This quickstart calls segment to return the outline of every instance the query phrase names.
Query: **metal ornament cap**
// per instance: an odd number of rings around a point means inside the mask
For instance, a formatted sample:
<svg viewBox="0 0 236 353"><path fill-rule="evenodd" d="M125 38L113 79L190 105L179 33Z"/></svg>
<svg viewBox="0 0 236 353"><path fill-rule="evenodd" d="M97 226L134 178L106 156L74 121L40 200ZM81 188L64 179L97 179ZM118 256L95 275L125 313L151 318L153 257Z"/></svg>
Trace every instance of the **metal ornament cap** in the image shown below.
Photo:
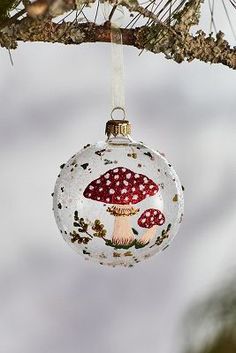
<svg viewBox="0 0 236 353"><path fill-rule="evenodd" d="M105 132L108 137L109 138L112 134L115 138L117 135L121 135L126 136L131 134L131 125L128 120L108 120L106 124Z"/></svg>

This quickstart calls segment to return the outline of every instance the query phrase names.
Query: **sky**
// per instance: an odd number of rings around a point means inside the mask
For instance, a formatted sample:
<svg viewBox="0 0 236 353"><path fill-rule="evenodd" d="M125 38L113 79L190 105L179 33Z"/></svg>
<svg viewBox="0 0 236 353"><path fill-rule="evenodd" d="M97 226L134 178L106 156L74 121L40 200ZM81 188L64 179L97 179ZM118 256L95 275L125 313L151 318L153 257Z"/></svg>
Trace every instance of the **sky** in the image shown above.
<svg viewBox="0 0 236 353"><path fill-rule="evenodd" d="M1 106L0 129L1 192L0 213L1 234L0 261L0 351L6 353L58 353L137 352L184 353L183 328L186 313L199 300L210 293L235 272L236 221L235 154L236 143L235 100L235 72L225 67L197 62L177 64L159 55L144 53L140 56L136 48L124 48L126 101L127 115L133 126L133 138L147 143L150 147L164 152L175 168L185 188L185 217L177 236L168 249L131 269L102 267L84 260L63 241L54 221L51 195L60 165L86 144L105 139L104 126L109 117L111 105L110 58L110 44L86 44L78 46L21 43L16 51L12 52L14 67L11 66L7 51L2 48L0 58L0 88Z"/></svg>

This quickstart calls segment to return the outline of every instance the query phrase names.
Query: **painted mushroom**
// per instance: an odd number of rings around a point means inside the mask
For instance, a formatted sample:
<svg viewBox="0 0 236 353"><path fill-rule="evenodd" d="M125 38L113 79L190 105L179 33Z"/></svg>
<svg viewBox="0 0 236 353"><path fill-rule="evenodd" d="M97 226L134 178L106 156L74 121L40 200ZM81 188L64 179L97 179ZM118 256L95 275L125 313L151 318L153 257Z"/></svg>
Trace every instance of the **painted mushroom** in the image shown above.
<svg viewBox="0 0 236 353"><path fill-rule="evenodd" d="M124 167L118 167L108 171L90 183L86 188L83 194L86 198L113 205L106 210L115 217L114 228L112 236L112 244L119 245L124 245L126 246L134 242L134 235L130 223L129 217L136 214L139 210L134 208L133 205L139 203L147 197L155 195L158 191L158 185L146 176L145 175L136 173Z"/></svg>
<svg viewBox="0 0 236 353"><path fill-rule="evenodd" d="M159 210L150 208L150 209L145 210L139 218L138 221L138 225L143 228L147 228L148 229L146 232L138 241L140 244L145 245L152 239L156 232L158 226L164 225L165 221L165 217L163 213Z"/></svg>

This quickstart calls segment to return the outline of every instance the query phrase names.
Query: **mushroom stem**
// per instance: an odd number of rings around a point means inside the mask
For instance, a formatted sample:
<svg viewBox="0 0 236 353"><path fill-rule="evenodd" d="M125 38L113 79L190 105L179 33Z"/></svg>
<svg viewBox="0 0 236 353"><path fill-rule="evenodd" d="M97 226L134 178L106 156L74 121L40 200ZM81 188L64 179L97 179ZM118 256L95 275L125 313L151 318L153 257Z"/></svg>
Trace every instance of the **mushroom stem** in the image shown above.
<svg viewBox="0 0 236 353"><path fill-rule="evenodd" d="M145 245L149 242L150 242L150 241L155 235L158 225L154 225L154 226L148 229L144 234L138 241L140 244Z"/></svg>
<svg viewBox="0 0 236 353"><path fill-rule="evenodd" d="M128 245L132 243L135 239L133 232L131 228L129 216L123 215L117 215L119 216L115 216L114 227L114 228L112 236L112 243L115 245ZM127 209L132 208L128 205L119 205L119 208L123 208L129 210Z"/></svg>

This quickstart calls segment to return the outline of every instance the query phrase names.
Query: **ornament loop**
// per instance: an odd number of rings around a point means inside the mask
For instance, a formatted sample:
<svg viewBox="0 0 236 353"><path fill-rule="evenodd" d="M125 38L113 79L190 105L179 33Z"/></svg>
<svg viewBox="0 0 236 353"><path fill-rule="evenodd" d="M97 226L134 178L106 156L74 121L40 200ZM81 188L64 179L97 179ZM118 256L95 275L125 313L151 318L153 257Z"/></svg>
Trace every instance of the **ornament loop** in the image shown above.
<svg viewBox="0 0 236 353"><path fill-rule="evenodd" d="M122 107L116 106L118 107L114 107L112 110L110 115L112 120L118 120L114 118L113 115L115 111L119 110L123 112L123 119L118 119L121 120L126 120L126 112L124 108Z"/></svg>

